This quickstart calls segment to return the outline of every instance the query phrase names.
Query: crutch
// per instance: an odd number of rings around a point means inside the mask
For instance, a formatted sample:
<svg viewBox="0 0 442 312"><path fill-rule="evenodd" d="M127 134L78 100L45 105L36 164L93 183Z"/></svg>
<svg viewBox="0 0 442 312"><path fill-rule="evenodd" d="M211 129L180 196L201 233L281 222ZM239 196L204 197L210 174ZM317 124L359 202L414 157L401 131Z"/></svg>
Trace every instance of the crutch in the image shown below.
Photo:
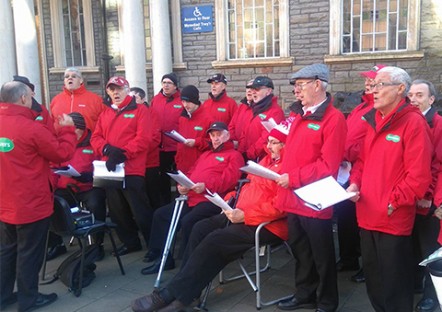
<svg viewBox="0 0 442 312"><path fill-rule="evenodd" d="M157 277L155 281L154 287L157 288L159 287L162 273L164 269L165 264L174 238L179 220L182 210L184 202L189 198L185 195L181 195L174 200L176 201L168 233L163 253L159 270Z"/></svg>

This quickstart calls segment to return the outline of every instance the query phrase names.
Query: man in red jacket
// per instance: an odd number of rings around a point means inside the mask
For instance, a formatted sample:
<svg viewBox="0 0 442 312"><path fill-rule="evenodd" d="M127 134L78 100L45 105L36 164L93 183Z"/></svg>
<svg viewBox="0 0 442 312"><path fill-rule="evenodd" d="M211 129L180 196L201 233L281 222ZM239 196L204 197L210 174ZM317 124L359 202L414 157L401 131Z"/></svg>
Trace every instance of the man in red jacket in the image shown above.
<svg viewBox="0 0 442 312"><path fill-rule="evenodd" d="M227 86L227 78L222 73L216 73L206 81L211 85L211 91L209 94L209 98L203 103L203 107L205 108L208 113L209 118L209 122L220 121L225 123L228 125L237 109L237 105L234 99L230 98L227 94L226 88Z"/></svg>
<svg viewBox="0 0 442 312"><path fill-rule="evenodd" d="M411 81L409 75L401 68L388 66L379 71L372 86L374 99L374 109L364 115L369 125L360 156L351 173L349 191L360 191L359 195L355 196L358 222L360 227L362 260L365 273L367 291L372 305L376 311L398 311L409 312L413 311L413 281L414 273L411 235L416 213L416 201L423 198L431 182L431 167L432 147L430 130L421 112L409 104L406 97Z"/></svg>
<svg viewBox="0 0 442 312"><path fill-rule="evenodd" d="M153 137L152 133L154 124L151 119L152 117L145 106L137 104L135 98L129 95L130 91L129 84L125 78L120 76L113 76L107 83L106 90L111 99L111 104L100 116L91 139L91 144L95 152L106 161L106 166L109 171L115 171L116 165L124 162L125 184L124 188L106 188L106 194L110 216L112 220L117 226L117 235L123 244L118 250L119 255L124 255L128 253L141 250L142 246L137 232L140 231L146 243L149 239L153 211L146 193L144 177L147 153Z"/></svg>
<svg viewBox="0 0 442 312"><path fill-rule="evenodd" d="M439 167L442 156L442 118L438 113L435 107L432 106L436 98L437 94L434 86L431 82L419 79L412 82L408 95L411 105L418 107L421 112L424 116L432 132L432 139L434 152L432 162L432 174L433 178L429 188L426 193L424 198L417 201L416 217L412 234L415 266L416 270L415 283L415 289L422 290L423 286L423 297L418 303L415 310L419 312L433 312L439 305L436 293L429 273L425 273L425 268L418 265L422 260L426 258L439 247L437 239L440 229L440 224L438 219L433 216L432 202L433 198L434 190L436 186Z"/></svg>
<svg viewBox="0 0 442 312"><path fill-rule="evenodd" d="M267 139L268 132L261 122L273 118L277 124L284 120L284 112L278 104L278 98L273 94L274 88L273 82L269 77L263 76L257 76L254 80L250 87L252 91L253 102L251 105L251 109L246 111L242 120L243 124L243 129L239 138L238 147L238 151L243 154L244 159L258 161L266 155L265 148L265 143Z"/></svg>
<svg viewBox="0 0 442 312"><path fill-rule="evenodd" d="M329 79L329 70L325 64L315 64L305 67L293 74L290 82L294 87L294 93L297 100L290 106L292 121L284 153L291 156L283 158L281 172L283 173L277 181L279 185L276 202L276 207L288 213L289 238L293 241L292 248L296 260L295 265L295 278L296 292L292 298L282 301L278 304L278 308L284 310L292 310L302 308L316 308L316 312L334 312L338 306L337 278L332 226L332 208L317 211L308 207L298 198L293 194L293 190L331 175L336 176L344 154L345 139L347 130L345 119L342 113L335 108L331 96L326 90Z"/></svg>
<svg viewBox="0 0 442 312"><path fill-rule="evenodd" d="M49 162L60 162L71 158L74 152L76 141L72 118L64 114L59 120L60 131L57 136L45 126L34 120L35 113L31 110L32 102L32 91L28 86L20 82L8 82L3 85L0 92L0 139L0 167L2 179L0 181L0 310L4 309L9 305L18 301L18 311L23 312L38 309L53 302L58 298L55 293L46 295L38 292L38 276L43 260L47 233L53 208L53 196L50 184ZM17 293L12 292L17 281Z"/></svg>
<svg viewBox="0 0 442 312"><path fill-rule="evenodd" d="M132 310L136 312L163 311L181 311L195 299L199 297L201 292L214 277L229 263L241 257L244 253L255 245L255 230L261 222L275 221L265 226L260 233L260 239L263 244L277 244L288 238L288 231L285 213L275 208L274 203L277 185L274 181L249 174L250 183L244 185L239 195L238 201L235 209L198 222L192 230L180 271L175 275L165 288L155 291L151 294L136 299L132 304ZM261 165L275 172L280 172L281 154L288 131L284 129L273 129L268 136L267 147L267 155L260 161ZM226 227L227 221L231 221L230 225Z"/></svg>
<svg viewBox="0 0 442 312"><path fill-rule="evenodd" d="M241 174L239 169L244 163L241 154L234 150L233 144L229 139L229 133L227 129L227 125L221 122L214 122L207 131L211 140L211 148L199 156L194 165L188 173L188 176L196 185L190 189L180 185L177 186L179 194L188 195L188 201L184 204L181 216L181 229L182 233L181 250L184 251L191 231L194 224L200 220L220 213L220 208L212 203L204 197L206 188L212 192L216 192L222 196L233 189ZM168 204L155 211L154 218L149 246L149 250L152 256L149 260L157 260L154 264L143 269L141 274L153 274L158 272L160 264L159 256L164 246L166 240L170 222L174 208L175 202ZM172 256L169 255L165 266L165 270L169 270L174 268L174 262Z"/></svg>
<svg viewBox="0 0 442 312"><path fill-rule="evenodd" d="M159 93L152 98L151 103L151 107L158 117L159 121L161 134L160 156L160 179L161 181L159 186L162 197L160 206L168 204L171 200L171 186L170 177L166 174L176 169L175 158L178 143L163 133L178 129L178 121L183 109L180 96L180 92L178 88L178 81L177 77L174 73L164 74L161 81L162 83L162 88Z"/></svg>
<svg viewBox="0 0 442 312"><path fill-rule="evenodd" d="M53 119L56 120L63 114L67 114L73 112L79 112L85 117L87 129L94 131L98 118L101 113L105 108L105 106L100 96L86 89L81 72L76 67L70 67L65 70L64 75L64 84L63 91L53 98L50 105L50 109ZM55 127L57 127L57 123L55 123Z"/></svg>

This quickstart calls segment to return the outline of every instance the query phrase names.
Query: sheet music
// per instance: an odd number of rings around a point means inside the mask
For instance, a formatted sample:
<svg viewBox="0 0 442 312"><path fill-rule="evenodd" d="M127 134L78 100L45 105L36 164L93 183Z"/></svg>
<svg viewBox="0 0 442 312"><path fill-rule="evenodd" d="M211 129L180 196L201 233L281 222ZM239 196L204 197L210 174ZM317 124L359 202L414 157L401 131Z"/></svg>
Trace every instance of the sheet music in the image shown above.
<svg viewBox="0 0 442 312"><path fill-rule="evenodd" d="M248 162L247 160L247 165L240 168L242 171L259 176L265 178L273 180L275 180L281 176L277 173L261 165L249 160Z"/></svg>
<svg viewBox="0 0 442 312"><path fill-rule="evenodd" d="M204 195L206 198L214 204L221 208L224 211L229 211L233 209L216 193L212 193L208 190L206 188L206 192L209 194Z"/></svg>
<svg viewBox="0 0 442 312"><path fill-rule="evenodd" d="M293 191L298 197L304 201L305 205L315 210L322 210L334 205L335 204L350 198L357 194L354 192L348 192L331 176L325 178L312 183L297 189Z"/></svg>
<svg viewBox="0 0 442 312"><path fill-rule="evenodd" d="M184 174L179 170L178 169L177 173L167 173L168 175L178 183L183 186L190 189L191 188L196 184L192 181Z"/></svg>
<svg viewBox="0 0 442 312"><path fill-rule="evenodd" d="M105 164L107 162L103 161L100 161L96 160L92 162L94 167L93 178L96 179L103 179L108 180L123 181L125 176L124 163L118 164L116 166L116 170L114 171L108 171Z"/></svg>
<svg viewBox="0 0 442 312"><path fill-rule="evenodd" d="M269 132L277 125L276 121L272 118L267 119L269 120L265 120L261 121L261 123L268 132Z"/></svg>
<svg viewBox="0 0 442 312"><path fill-rule="evenodd" d="M73 167L69 164L66 168L59 168L55 170L54 169L54 174L55 173L62 176L73 177L79 177L80 175L80 173Z"/></svg>
<svg viewBox="0 0 442 312"><path fill-rule="evenodd" d="M166 131L163 133L176 141L180 143L187 143L187 139L182 136L181 134L174 130L173 130L169 132Z"/></svg>

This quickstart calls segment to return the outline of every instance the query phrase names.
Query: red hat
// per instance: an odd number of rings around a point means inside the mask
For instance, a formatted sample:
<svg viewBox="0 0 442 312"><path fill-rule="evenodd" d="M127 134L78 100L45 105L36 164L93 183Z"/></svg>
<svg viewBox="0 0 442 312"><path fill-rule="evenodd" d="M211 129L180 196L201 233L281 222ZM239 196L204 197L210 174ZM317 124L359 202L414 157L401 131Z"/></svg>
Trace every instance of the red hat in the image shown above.
<svg viewBox="0 0 442 312"><path fill-rule="evenodd" d="M288 123L283 123L285 122L282 123L277 125L269 132L269 136L271 136L275 138L284 143L285 143L289 132L290 126L290 124Z"/></svg>
<svg viewBox="0 0 442 312"><path fill-rule="evenodd" d="M106 89L107 88L112 84L122 87L124 87L129 88L129 84L127 80L124 77L120 76L113 76L115 77L111 77L106 85Z"/></svg>
<svg viewBox="0 0 442 312"><path fill-rule="evenodd" d="M363 77L369 78L371 79L375 79L378 72L378 71L387 66L387 65L378 64L378 65L373 66L371 70L369 71L362 72L359 74Z"/></svg>

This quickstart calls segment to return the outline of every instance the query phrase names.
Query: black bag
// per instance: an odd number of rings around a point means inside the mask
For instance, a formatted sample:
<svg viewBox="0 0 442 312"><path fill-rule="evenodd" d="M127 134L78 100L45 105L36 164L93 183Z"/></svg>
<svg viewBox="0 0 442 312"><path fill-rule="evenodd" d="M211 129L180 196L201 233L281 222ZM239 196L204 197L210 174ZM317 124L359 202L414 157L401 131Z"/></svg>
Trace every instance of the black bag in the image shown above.
<svg viewBox="0 0 442 312"><path fill-rule="evenodd" d="M77 250L63 261L58 268L52 280L41 284L49 284L59 279L68 287L69 291L76 292L79 288L80 269L81 255L81 250ZM82 288L83 288L91 284L91 283L96 276L94 271L96 268L95 261L98 255L98 246L94 244L86 247L84 262L83 275Z"/></svg>
<svg viewBox="0 0 442 312"><path fill-rule="evenodd" d="M90 226L94 224L95 223L95 219L94 214L86 210L80 210L77 208L71 208L72 218L74 219L74 223L77 230L78 229Z"/></svg>

